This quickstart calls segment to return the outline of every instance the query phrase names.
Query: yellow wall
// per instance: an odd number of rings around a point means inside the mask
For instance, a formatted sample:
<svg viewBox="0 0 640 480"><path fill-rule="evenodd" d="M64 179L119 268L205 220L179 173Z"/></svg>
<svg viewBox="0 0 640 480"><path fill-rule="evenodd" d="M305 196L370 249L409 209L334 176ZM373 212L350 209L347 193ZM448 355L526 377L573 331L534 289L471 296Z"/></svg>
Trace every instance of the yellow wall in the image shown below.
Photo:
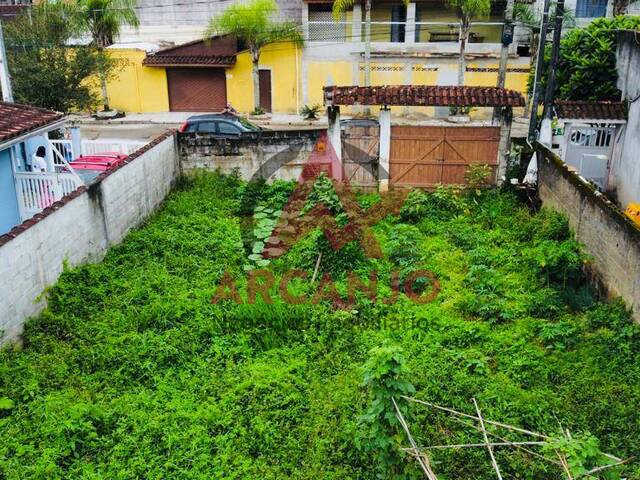
<svg viewBox="0 0 640 480"><path fill-rule="evenodd" d="M290 42L270 44L262 50L259 63L259 69L271 69L272 108L274 112L285 113L296 113L298 108L301 107L302 97L298 80L301 73L301 48ZM248 52L242 52L237 55L236 64L227 70L227 99L235 109L241 112L249 112L253 110L253 96L252 63Z"/></svg>
<svg viewBox="0 0 640 480"><path fill-rule="evenodd" d="M169 103L166 73L164 68L143 66L142 62L146 55L145 51L134 49L109 49L110 56L118 61L114 77L108 81L107 87L111 108L129 112L169 112Z"/></svg>
<svg viewBox="0 0 640 480"><path fill-rule="evenodd" d="M108 91L112 107L129 112L165 112L169 110L167 82L165 69L160 67L146 67L141 65L146 53L139 50L110 50L111 55L122 62L116 78L108 81ZM264 48L260 61L260 68L271 69L273 111L279 113L295 113L303 106L302 89L302 50L291 43L277 43ZM419 64L414 65L408 78L404 70L405 63L397 62L373 61L371 79L373 85L405 84L410 77L412 85L437 85L439 76L449 70L454 79L458 62L428 62L438 66L438 72ZM308 61L306 66L308 105L323 105L322 87L326 85L354 85L354 64L348 61ZM240 52L234 66L226 70L227 84L227 99L238 111L246 113L253 111L253 88L250 58L248 52ZM465 72L465 84L475 86L496 86L497 72L490 72ZM525 93L528 76L527 72L508 72L506 87ZM476 61L467 63L468 67L497 69L497 64ZM434 109L421 107L409 110L431 115ZM361 85L364 80L363 63L360 62L358 73ZM527 68L527 65L511 63L508 68ZM346 108L344 113L349 113L352 109Z"/></svg>

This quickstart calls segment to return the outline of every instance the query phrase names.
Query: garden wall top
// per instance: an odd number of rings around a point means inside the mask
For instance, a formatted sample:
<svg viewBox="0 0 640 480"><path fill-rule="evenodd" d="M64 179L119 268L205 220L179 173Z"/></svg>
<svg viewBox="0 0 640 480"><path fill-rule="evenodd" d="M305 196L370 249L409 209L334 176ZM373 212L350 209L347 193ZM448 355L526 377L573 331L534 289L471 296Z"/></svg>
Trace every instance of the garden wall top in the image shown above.
<svg viewBox="0 0 640 480"><path fill-rule="evenodd" d="M491 87L457 86L421 86L400 85L396 86L372 86L368 87L354 86L328 86L323 88L324 94L324 102L325 106L350 105L420 106L446 106L495 107L500 106L521 107L525 105L525 100L521 93L503 88Z"/></svg>

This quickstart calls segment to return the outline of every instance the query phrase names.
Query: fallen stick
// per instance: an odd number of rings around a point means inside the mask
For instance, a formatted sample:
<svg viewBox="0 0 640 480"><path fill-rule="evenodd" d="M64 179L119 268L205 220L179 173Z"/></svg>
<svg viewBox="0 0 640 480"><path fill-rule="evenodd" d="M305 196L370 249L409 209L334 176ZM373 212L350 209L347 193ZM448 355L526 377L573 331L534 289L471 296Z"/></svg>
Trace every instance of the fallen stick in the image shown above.
<svg viewBox="0 0 640 480"><path fill-rule="evenodd" d="M496 472L497 476L499 480L503 480L500 470L494 455L493 450L490 444L485 426L484 421L482 417L481 412L475 398L472 398L479 420L481 426L484 439L487 448L491 459L492 464Z"/></svg>
<svg viewBox="0 0 640 480"><path fill-rule="evenodd" d="M427 463L425 463L424 459L420 453L417 445L411 434L404 418L394 398L392 396L392 401L395 409L397 418L404 430L412 447L415 456L423 471L429 480L438 480L435 474Z"/></svg>
<svg viewBox="0 0 640 480"><path fill-rule="evenodd" d="M489 444L485 443L456 444L448 445L435 445L431 446L421 447L422 450L437 449L450 449L483 447L486 448L488 444L490 447L501 446L506 446L529 445L546 445L547 442L538 441L530 442L514 442L504 441L502 442L490 442Z"/></svg>
<svg viewBox="0 0 640 480"><path fill-rule="evenodd" d="M444 407L424 401L413 398L412 397L402 396L404 399L429 406L433 408L451 413L460 416L472 419L477 421L481 420L478 417L454 410L450 408ZM486 423L525 434L549 440L552 437L510 425L495 421L485 420Z"/></svg>
<svg viewBox="0 0 640 480"><path fill-rule="evenodd" d="M318 272L322 256L322 252L320 252L317 259L315 266L313 275L311 281L311 283L314 283L316 279Z"/></svg>

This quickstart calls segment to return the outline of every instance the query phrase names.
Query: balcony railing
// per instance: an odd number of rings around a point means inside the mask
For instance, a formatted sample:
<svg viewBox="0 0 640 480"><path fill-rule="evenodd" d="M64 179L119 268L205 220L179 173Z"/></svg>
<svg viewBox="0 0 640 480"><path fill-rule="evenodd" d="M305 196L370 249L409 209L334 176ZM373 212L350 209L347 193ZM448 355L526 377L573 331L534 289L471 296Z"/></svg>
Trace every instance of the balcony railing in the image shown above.
<svg viewBox="0 0 640 480"><path fill-rule="evenodd" d="M413 35L413 43L428 43L459 42L459 22L415 22L412 33L410 22L376 21L371 21L371 41L383 43L408 43L407 35ZM342 21L316 21L308 21L310 42L327 42L331 43L358 42L365 40L365 25L363 21L360 28L361 34L357 36L351 35L353 23ZM501 43L503 22L493 21L486 22L472 22L469 43Z"/></svg>
<svg viewBox="0 0 640 480"><path fill-rule="evenodd" d="M19 207L20 214L23 220L30 218L66 195L72 192L83 184L75 173L47 173L21 172L15 174Z"/></svg>

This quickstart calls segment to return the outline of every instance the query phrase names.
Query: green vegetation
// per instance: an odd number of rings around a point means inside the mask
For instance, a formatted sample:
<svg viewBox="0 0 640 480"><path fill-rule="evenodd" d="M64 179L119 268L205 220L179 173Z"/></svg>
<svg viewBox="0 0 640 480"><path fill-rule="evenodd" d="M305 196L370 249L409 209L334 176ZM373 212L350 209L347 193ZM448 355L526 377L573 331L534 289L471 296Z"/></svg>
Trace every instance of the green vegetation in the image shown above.
<svg viewBox="0 0 640 480"><path fill-rule="evenodd" d="M263 235L261 221L282 208L293 185L283 182L246 184L233 177L204 174L182 182L156 215L109 252L102 263L69 269L49 292L49 308L26 326L23 347L0 352L0 479L324 479L423 478L414 464L396 447L409 445L391 411L390 398L403 393L474 414L471 398L476 398L485 417L550 434L576 473L603 462L601 450L625 458L640 451L640 332L621 303L596 301L580 274L586 258L561 217L546 211L533 215L510 194L485 189L461 197L443 189L433 193L411 192L399 217L388 217L372 228L384 252L383 258L367 259L355 241L334 253L321 233L314 232L267 266L278 279L290 268L304 268L311 276L319 251L323 252L320 270L333 276L339 291L346 291L346 272L352 270L365 281L373 268L379 272L379 299L374 302L358 293L355 306L336 310L328 303L289 305L272 292L273 304L210 303L225 270L237 279L242 296L253 246ZM481 434L425 407L399 401L419 444L480 442ZM485 449L434 450L432 466L442 480L494 478ZM390 271L397 270L402 278L418 267L435 273L442 289L435 302L419 305L401 295L388 304ZM563 478L560 469L519 450L495 448L504 477L537 480ZM298 279L289 286L292 295L312 292L311 281ZM640 478L637 462L622 469L625 478ZM378 195L359 196L361 204L375 209ZM322 187L314 192L316 199L333 198ZM573 442L562 438L559 425L573 433ZM619 478L620 469L601 478Z"/></svg>
<svg viewBox="0 0 640 480"><path fill-rule="evenodd" d="M228 7L222 14L212 17L205 35L208 42L212 36L223 35L232 35L244 44L248 50L252 61L252 67L254 106L253 115L259 115L265 113L260 106L259 61L262 49L270 43L291 41L299 45L304 41L298 25L294 22L288 21L278 21L273 18L278 12L278 7L275 0L251 0L247 2L238 2Z"/></svg>
<svg viewBox="0 0 640 480"><path fill-rule="evenodd" d="M617 43L617 31L626 29L631 30L640 29L640 16L619 16L611 18L597 18L585 28L572 29L561 39L559 61L557 71L556 98L571 100L608 100L619 101L621 95L617 85L616 55ZM545 67L540 86L542 93L546 88L547 71ZM550 63L551 45L547 44L545 51L546 65ZM531 90L534 73L530 74L529 85Z"/></svg>
<svg viewBox="0 0 640 480"><path fill-rule="evenodd" d="M114 67L114 63L95 45L69 46L87 31L85 19L81 18L79 9L74 2L53 2L50 0L31 6L29 15L23 14L4 25L6 37L8 63L13 85L13 91L16 102L24 103L63 112L90 110L100 102L96 92L99 88L98 75L101 71L108 78Z"/></svg>

